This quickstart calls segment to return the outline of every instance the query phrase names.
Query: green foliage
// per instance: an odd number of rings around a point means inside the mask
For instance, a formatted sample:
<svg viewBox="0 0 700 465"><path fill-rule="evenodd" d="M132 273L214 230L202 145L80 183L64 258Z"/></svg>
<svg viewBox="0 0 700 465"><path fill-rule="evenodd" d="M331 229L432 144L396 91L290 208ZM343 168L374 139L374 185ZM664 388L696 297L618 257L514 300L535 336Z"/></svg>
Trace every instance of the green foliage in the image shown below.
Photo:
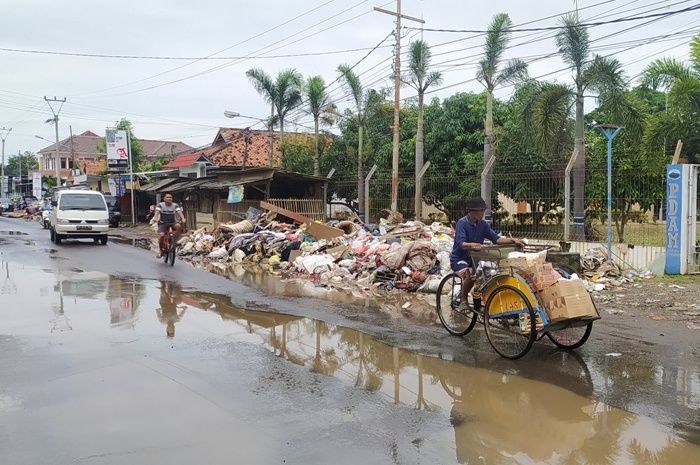
<svg viewBox="0 0 700 465"><path fill-rule="evenodd" d="M5 168L5 176L20 176L20 167L22 176L27 176L28 173L39 168L37 157L32 151L25 151L23 154L11 155L7 160Z"/></svg>
<svg viewBox="0 0 700 465"><path fill-rule="evenodd" d="M136 170L138 172L144 172L157 171L162 170L163 166L167 164L169 160L166 156L163 155L154 160L144 161L138 166Z"/></svg>

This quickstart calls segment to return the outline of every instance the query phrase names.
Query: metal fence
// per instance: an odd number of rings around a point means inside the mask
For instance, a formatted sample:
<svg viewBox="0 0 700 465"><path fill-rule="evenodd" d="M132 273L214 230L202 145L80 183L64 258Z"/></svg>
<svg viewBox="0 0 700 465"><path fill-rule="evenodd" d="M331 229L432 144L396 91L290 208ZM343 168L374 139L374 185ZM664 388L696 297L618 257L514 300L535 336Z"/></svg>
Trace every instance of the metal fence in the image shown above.
<svg viewBox="0 0 700 465"><path fill-rule="evenodd" d="M564 237L564 170L528 171L498 172L491 175L492 185L493 224L495 229L514 236L561 241ZM614 171L612 179L613 191L613 241L623 243L660 246L664 244L665 173L651 175L630 169ZM467 197L480 195L480 172L458 175L440 175L429 172L423 180L423 221L453 222L464 215ZM585 196L586 214L586 241L602 241L606 239L607 195L607 179L605 171L589 169L586 174ZM377 222L383 211L390 208L391 177L390 172L376 172L369 184L369 215L372 222ZM401 173L399 179L398 209L406 219L414 219L414 198L415 180L413 173ZM357 207L357 178L335 178L329 185L329 199L339 204L349 200Z"/></svg>

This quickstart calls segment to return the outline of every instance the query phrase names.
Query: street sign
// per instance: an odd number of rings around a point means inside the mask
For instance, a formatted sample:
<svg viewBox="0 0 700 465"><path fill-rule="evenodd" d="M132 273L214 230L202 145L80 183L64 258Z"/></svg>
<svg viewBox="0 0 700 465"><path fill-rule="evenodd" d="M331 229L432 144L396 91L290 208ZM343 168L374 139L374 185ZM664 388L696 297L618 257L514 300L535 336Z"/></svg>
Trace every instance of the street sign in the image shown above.
<svg viewBox="0 0 700 465"><path fill-rule="evenodd" d="M108 169L114 171L124 171L129 169L129 154L128 137L126 131L108 128L106 131L106 149L107 153Z"/></svg>
<svg viewBox="0 0 700 465"><path fill-rule="evenodd" d="M36 172L32 172L32 188L33 196L39 199L42 197L42 177L41 172L34 171Z"/></svg>

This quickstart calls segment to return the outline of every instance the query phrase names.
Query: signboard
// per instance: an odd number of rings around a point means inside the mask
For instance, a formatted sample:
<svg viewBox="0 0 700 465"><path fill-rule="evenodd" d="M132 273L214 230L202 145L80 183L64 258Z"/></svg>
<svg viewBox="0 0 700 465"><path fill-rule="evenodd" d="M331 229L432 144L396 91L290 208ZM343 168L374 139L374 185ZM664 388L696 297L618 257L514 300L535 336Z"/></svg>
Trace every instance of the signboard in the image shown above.
<svg viewBox="0 0 700 465"><path fill-rule="evenodd" d="M230 186L228 194L227 203L232 204L241 202L243 199L244 191L243 186Z"/></svg>
<svg viewBox="0 0 700 465"><path fill-rule="evenodd" d="M8 193L8 182L9 176L3 176L5 177L0 177L0 197L6 197Z"/></svg>
<svg viewBox="0 0 700 465"><path fill-rule="evenodd" d="M41 172L36 172L32 172L32 190L33 196L39 199L42 197L42 177Z"/></svg>
<svg viewBox="0 0 700 465"><path fill-rule="evenodd" d="M128 170L129 166L129 151L128 136L126 131L108 128L106 131L106 145L108 168L109 170L122 171Z"/></svg>
<svg viewBox="0 0 700 465"><path fill-rule="evenodd" d="M117 196L117 183L115 178L108 178L108 183L110 195L115 196Z"/></svg>
<svg viewBox="0 0 700 465"><path fill-rule="evenodd" d="M665 240L666 244L666 257L665 270L666 274L683 274L687 273L688 253L688 209L689 203L688 199L689 177L689 165L673 164L667 166L667 192L666 203L667 203Z"/></svg>

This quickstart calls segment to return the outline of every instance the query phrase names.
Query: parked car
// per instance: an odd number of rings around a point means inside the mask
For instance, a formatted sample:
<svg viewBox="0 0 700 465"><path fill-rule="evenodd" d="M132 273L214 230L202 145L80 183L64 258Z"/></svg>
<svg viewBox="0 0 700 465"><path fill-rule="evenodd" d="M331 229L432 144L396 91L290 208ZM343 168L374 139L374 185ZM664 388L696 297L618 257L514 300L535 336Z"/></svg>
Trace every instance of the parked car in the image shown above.
<svg viewBox="0 0 700 465"><path fill-rule="evenodd" d="M5 211L10 211L11 201L7 198L0 198L0 214L1 214Z"/></svg>
<svg viewBox="0 0 700 465"><path fill-rule="evenodd" d="M111 227L116 228L118 227L121 220L121 213L118 198L115 196L104 194L104 197L108 207L109 213L109 223Z"/></svg>
<svg viewBox="0 0 700 465"><path fill-rule="evenodd" d="M103 245L107 245L109 228L109 213L106 201L102 193L94 191L69 189L56 191L51 204L53 208L49 215L49 227L51 240L58 245L66 238L90 238Z"/></svg>

